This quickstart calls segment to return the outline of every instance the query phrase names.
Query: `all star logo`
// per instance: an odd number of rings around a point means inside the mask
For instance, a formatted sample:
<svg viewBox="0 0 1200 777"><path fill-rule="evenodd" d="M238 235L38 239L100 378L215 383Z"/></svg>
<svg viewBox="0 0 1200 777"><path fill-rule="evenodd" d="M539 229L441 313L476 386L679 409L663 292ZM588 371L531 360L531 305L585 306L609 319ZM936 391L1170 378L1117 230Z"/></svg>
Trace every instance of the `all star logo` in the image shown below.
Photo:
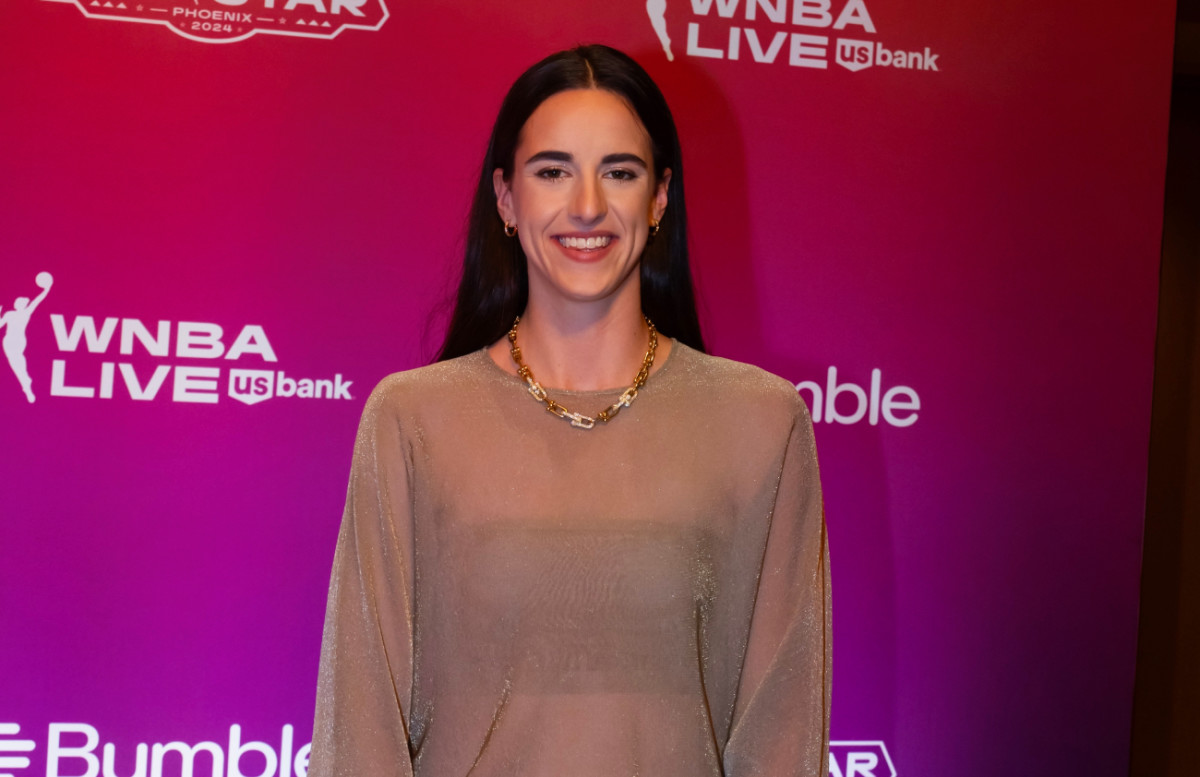
<svg viewBox="0 0 1200 777"><path fill-rule="evenodd" d="M384 0L43 0L75 5L84 15L92 19L144 23L164 26L177 34L194 41L210 43L228 43L244 40L257 34L330 39L347 29L378 30L389 16Z"/></svg>
<svg viewBox="0 0 1200 777"><path fill-rule="evenodd" d="M830 741L829 777L897 777L898 773L884 742L879 740L866 740L862 741Z"/></svg>

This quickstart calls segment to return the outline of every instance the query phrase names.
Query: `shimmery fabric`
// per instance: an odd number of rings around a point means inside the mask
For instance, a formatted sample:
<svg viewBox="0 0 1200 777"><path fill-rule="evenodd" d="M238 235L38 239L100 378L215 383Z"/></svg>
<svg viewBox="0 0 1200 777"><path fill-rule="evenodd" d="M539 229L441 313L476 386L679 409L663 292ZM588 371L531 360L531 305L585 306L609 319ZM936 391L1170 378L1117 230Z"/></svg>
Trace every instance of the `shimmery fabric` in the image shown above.
<svg viewBox="0 0 1200 777"><path fill-rule="evenodd" d="M335 557L324 634L311 765L311 777L407 775L422 777L572 777L827 776L830 646L828 557L816 456L808 412L791 384L753 367L711 357L677 343L634 404L611 423L583 432L552 416L483 352L388 377L371 394L358 432L346 508ZM552 391L551 397L587 415L615 401L622 388L601 392Z"/></svg>

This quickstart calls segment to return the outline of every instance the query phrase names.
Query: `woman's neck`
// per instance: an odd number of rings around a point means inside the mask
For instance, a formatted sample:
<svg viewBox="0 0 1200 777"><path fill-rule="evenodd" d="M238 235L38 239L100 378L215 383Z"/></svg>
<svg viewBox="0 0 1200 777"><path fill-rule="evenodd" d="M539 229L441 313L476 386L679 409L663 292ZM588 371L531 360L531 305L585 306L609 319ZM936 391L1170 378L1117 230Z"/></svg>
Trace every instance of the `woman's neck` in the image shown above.
<svg viewBox="0 0 1200 777"><path fill-rule="evenodd" d="M545 387L581 391L621 388L631 383L643 360L648 347L648 328L638 306L616 303L612 305L581 304L539 305L531 300L520 320L518 338L523 362L529 367L537 381ZM496 363L514 375L517 369L509 351L509 343L506 336L488 348L489 354ZM670 338L659 338L655 362L656 367L663 362L671 347Z"/></svg>

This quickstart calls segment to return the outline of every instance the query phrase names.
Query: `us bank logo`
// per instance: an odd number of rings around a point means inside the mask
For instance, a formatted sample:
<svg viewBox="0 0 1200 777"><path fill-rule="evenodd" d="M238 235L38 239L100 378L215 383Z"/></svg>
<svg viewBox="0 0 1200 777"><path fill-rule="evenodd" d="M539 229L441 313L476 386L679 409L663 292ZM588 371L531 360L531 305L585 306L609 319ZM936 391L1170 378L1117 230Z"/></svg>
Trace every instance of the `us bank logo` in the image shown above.
<svg viewBox="0 0 1200 777"><path fill-rule="evenodd" d="M384 0L42 0L74 5L89 19L161 25L190 40L208 43L229 43L245 40L259 33L296 37L330 39L349 29L374 31L379 29L389 16Z"/></svg>
<svg viewBox="0 0 1200 777"><path fill-rule="evenodd" d="M30 404L42 397L102 400L125 398L137 401L167 401L198 404L218 404L224 397L252 406L273 398L317 400L352 400L352 382L340 374L306 375L283 369L265 328L255 323L231 327L214 322L158 320L150 321L124 316L53 312L47 313L55 351L47 355L29 354L29 325L42 326L40 309L56 282L51 274L44 271L36 274L30 285L41 289L37 296L18 296L7 311L0 305L0 342L15 382L0 381L0 401L16 397L18 388Z"/></svg>
<svg viewBox="0 0 1200 777"><path fill-rule="evenodd" d="M865 0L672 0L668 9L668 0L646 0L646 13L667 59L674 61L677 50L690 57L747 61L756 64L824 70L834 63L853 73L874 66L912 71L939 72L938 54L926 45L898 44L860 37L877 34L877 28Z"/></svg>

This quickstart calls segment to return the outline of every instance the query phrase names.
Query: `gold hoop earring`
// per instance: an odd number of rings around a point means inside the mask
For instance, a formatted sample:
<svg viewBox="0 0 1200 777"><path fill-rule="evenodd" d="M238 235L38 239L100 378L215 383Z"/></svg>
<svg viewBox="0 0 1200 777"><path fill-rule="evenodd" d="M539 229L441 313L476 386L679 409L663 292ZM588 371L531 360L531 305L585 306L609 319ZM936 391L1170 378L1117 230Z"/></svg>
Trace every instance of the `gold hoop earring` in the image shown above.
<svg viewBox="0 0 1200 777"><path fill-rule="evenodd" d="M656 220L650 220L650 236L652 237L656 236L659 232L660 228L660 221Z"/></svg>
<svg viewBox="0 0 1200 777"><path fill-rule="evenodd" d="M505 220L504 227L504 231L506 236L511 238L516 235L517 231L517 226Z"/></svg>

